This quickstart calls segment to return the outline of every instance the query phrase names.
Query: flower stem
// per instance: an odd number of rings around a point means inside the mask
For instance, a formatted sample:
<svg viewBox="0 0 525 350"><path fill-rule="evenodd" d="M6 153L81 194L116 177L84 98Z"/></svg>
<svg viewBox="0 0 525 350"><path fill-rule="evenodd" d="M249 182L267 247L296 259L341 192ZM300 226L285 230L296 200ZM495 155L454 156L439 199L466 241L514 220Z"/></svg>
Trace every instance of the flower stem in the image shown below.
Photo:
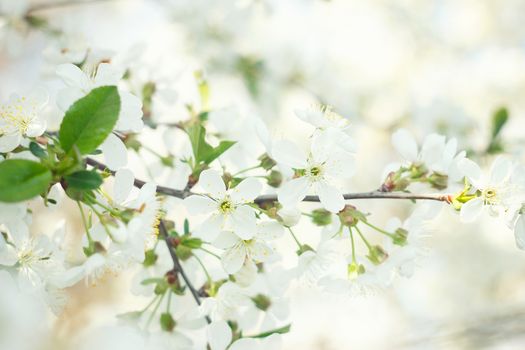
<svg viewBox="0 0 525 350"><path fill-rule="evenodd" d="M290 233L297 245L299 249L302 249L303 246L298 239L290 227L287 227L287 229L288 229Z"/></svg>

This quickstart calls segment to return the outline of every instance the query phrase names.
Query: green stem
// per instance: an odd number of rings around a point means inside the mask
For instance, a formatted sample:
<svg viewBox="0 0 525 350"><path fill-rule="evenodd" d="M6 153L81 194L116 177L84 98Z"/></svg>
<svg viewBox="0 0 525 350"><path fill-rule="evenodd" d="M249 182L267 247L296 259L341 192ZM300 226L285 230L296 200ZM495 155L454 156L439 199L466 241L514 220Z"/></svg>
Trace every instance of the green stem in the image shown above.
<svg viewBox="0 0 525 350"><path fill-rule="evenodd" d="M368 241L364 236L361 231L356 225L355 228L357 231L359 235L369 250L373 249L372 248L372 247Z"/></svg>
<svg viewBox="0 0 525 350"><path fill-rule="evenodd" d="M212 280L210 275L207 269L200 258L196 255L195 254L193 255L198 262L199 264L202 268L207 278L207 280L210 285L212 284Z"/></svg>
<svg viewBox="0 0 525 350"><path fill-rule="evenodd" d="M220 260L221 258L220 256L216 254L205 248L201 247L199 249L215 257Z"/></svg>
<svg viewBox="0 0 525 350"><path fill-rule="evenodd" d="M152 311L152 313L149 318L145 326L146 331L149 327L153 319L153 318L158 310L162 301L163 300L166 293L165 293L161 295L157 303Z"/></svg>
<svg viewBox="0 0 525 350"><path fill-rule="evenodd" d="M287 229L288 229L290 233L297 245L299 249L302 249L303 246L302 245L290 227L287 227Z"/></svg>
<svg viewBox="0 0 525 350"><path fill-rule="evenodd" d="M378 232L383 234L391 238L394 238L394 236L393 234L382 229L366 221L361 221L365 224Z"/></svg>
<svg viewBox="0 0 525 350"><path fill-rule="evenodd" d="M352 256L352 262L355 264L357 264L356 254L355 249L355 245L353 233L352 229L350 226L349 231L351 240Z"/></svg>
<svg viewBox="0 0 525 350"><path fill-rule="evenodd" d="M86 234L87 237L90 244L94 241L93 240L89 231L88 223L83 209L81 203L78 201L76 201L77 204L81 214L82 222L84 226Z"/></svg>
<svg viewBox="0 0 525 350"><path fill-rule="evenodd" d="M260 165L255 165L257 166L253 166L242 170L232 175L234 177L241 174L249 171L252 170L259 168L260 168Z"/></svg>

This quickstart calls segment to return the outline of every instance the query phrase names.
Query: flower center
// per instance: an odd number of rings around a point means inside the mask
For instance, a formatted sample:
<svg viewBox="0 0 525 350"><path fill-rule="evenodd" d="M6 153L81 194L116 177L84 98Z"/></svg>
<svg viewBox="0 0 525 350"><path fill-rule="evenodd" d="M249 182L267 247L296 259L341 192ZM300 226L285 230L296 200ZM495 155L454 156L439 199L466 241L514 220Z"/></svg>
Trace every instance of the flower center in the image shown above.
<svg viewBox="0 0 525 350"><path fill-rule="evenodd" d="M12 104L4 105L0 107L0 135L7 135L15 133L25 134L27 131L31 123L36 117L36 106L33 105L27 106L28 100L24 97L16 99Z"/></svg>
<svg viewBox="0 0 525 350"><path fill-rule="evenodd" d="M498 198L496 189L492 188L488 188L482 191L482 196L484 199L485 203L490 204L495 204L498 202Z"/></svg>
<svg viewBox="0 0 525 350"><path fill-rule="evenodd" d="M228 199L224 199L219 205L219 206L220 211L224 214L227 214L233 211L234 207L233 203Z"/></svg>
<svg viewBox="0 0 525 350"><path fill-rule="evenodd" d="M312 178L316 180L321 177L323 172L323 168L320 166L313 166L307 170L307 175Z"/></svg>

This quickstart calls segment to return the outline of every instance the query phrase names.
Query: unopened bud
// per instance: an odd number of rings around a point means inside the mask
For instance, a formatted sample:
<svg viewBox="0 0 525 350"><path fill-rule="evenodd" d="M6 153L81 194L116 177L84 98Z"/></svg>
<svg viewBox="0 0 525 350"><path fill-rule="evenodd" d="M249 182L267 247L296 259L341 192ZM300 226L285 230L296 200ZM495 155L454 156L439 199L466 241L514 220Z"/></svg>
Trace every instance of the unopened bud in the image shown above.
<svg viewBox="0 0 525 350"><path fill-rule="evenodd" d="M433 172L428 178L430 185L434 188L439 190L443 190L447 188L448 186L448 176L446 175L435 172Z"/></svg>
<svg viewBox="0 0 525 350"><path fill-rule="evenodd" d="M272 169L276 164L276 162L266 153L263 154L263 155L258 158L259 161L260 159L260 165L263 169L268 170Z"/></svg>
<svg viewBox="0 0 525 350"><path fill-rule="evenodd" d="M355 206L349 205L345 205L345 207L336 215L338 215L342 225L349 227L352 227L356 225L360 221L366 221L366 215L358 210Z"/></svg>
<svg viewBox="0 0 525 350"><path fill-rule="evenodd" d="M374 265L378 265L382 263L388 258L388 254L382 247L378 245L374 245L369 248L369 253L367 257Z"/></svg>
<svg viewBox="0 0 525 350"><path fill-rule="evenodd" d="M332 221L332 213L325 209L321 208L319 209L315 209L312 213L312 222L317 225L320 226L324 226L329 225Z"/></svg>
<svg viewBox="0 0 525 350"><path fill-rule="evenodd" d="M278 171L274 170L273 169L267 177L267 184L272 187L276 188L280 186L282 182L283 178L282 174Z"/></svg>
<svg viewBox="0 0 525 350"><path fill-rule="evenodd" d="M257 294L256 296L251 298L257 308L263 311L267 311L271 305L271 299L268 297L262 294Z"/></svg>
<svg viewBox="0 0 525 350"><path fill-rule="evenodd" d="M172 332L176 326L176 321L175 321L170 313L162 313L160 317L160 322L162 330L168 332Z"/></svg>
<svg viewBox="0 0 525 350"><path fill-rule="evenodd" d="M153 266L156 262L158 258L158 256L155 252L155 250L151 249L153 250L147 250L145 253L145 258L143 262L143 266L145 267L148 267Z"/></svg>
<svg viewBox="0 0 525 350"><path fill-rule="evenodd" d="M393 238L392 236L393 243L400 246L404 246L407 242L407 238L409 233L408 231L402 228L398 228L394 233Z"/></svg>
<svg viewBox="0 0 525 350"><path fill-rule="evenodd" d="M300 220L301 216L301 212L296 208L281 208L277 213L279 217L279 222L281 222L284 226L291 227L296 225Z"/></svg>

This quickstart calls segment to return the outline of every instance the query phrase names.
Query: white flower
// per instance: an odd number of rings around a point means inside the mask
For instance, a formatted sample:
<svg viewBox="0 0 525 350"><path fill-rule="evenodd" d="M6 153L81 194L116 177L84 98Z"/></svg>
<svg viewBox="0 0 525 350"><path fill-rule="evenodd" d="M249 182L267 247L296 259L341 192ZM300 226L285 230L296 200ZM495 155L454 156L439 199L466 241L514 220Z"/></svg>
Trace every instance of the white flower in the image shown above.
<svg viewBox="0 0 525 350"><path fill-rule="evenodd" d="M351 177L355 171L354 160L352 155L336 146L337 140L332 137L336 130L330 129L314 137L309 154L305 153L294 144L288 141L276 141L273 153L274 159L279 163L296 169L296 177L284 184L278 191L278 200L286 207L294 207L304 198L310 190L319 195L321 202L326 209L332 212L339 212L344 206L344 199L342 193L333 184L336 179L345 179Z"/></svg>
<svg viewBox="0 0 525 350"><path fill-rule="evenodd" d="M63 64L57 67L56 73L68 87L59 92L57 98L57 103L62 110L67 110L74 102L88 94L92 90L98 87L112 85L118 85L124 73L124 72L113 65L108 63L100 63L89 75L73 64ZM121 101L121 107L118 121L115 127L116 130L125 131L138 132L143 128L142 115L142 104L139 98L126 91L119 89L119 93Z"/></svg>
<svg viewBox="0 0 525 350"><path fill-rule="evenodd" d="M238 236L230 232L223 232L214 243L215 246L219 245L226 250L222 256L222 263L225 271L231 274L238 272L245 263L253 264L266 261L273 253L273 248L269 245L268 241L279 238L283 233L283 229L281 225L276 222L263 222L257 224L256 233L250 240L244 240Z"/></svg>
<svg viewBox="0 0 525 350"><path fill-rule="evenodd" d="M23 137L36 137L42 135L46 128L46 122L42 118L42 111L48 100L48 94L43 90L38 89L26 95L20 96L15 94L11 96L8 102L0 106L0 152L5 153L10 152L20 145Z"/></svg>
<svg viewBox="0 0 525 350"><path fill-rule="evenodd" d="M332 111L331 107L319 105L308 109L301 109L295 110L295 114L302 120L310 124L319 129L334 128L343 130L343 131L348 129L350 124L349 120Z"/></svg>
<svg viewBox="0 0 525 350"><path fill-rule="evenodd" d="M489 210L490 215L497 216L502 212L507 211L510 207L523 201L523 189L510 181L512 168L512 164L509 160L499 157L493 162L488 176L482 172L481 168L475 163L468 159L463 159L459 164L461 170L473 188L479 191L480 195L470 200L461 206L460 217L463 222L471 222L475 220L482 214L484 210Z"/></svg>
<svg viewBox="0 0 525 350"><path fill-rule="evenodd" d="M315 252L310 250L305 252L300 255L296 271L298 279L299 278L308 284L315 285L319 279L333 272L333 270L338 268L342 265L344 265L344 256L340 253L341 244L334 240L321 241Z"/></svg>
<svg viewBox="0 0 525 350"><path fill-rule="evenodd" d="M30 28L28 23L25 17L29 8L30 3L26 0L0 0L0 42L3 42L9 54L14 55L19 54L23 46L25 37Z"/></svg>
<svg viewBox="0 0 525 350"><path fill-rule="evenodd" d="M199 214L211 214L200 227L199 233L209 241L213 241L222 230L230 229L241 238L245 240L249 240L254 236L256 227L256 219L254 209L249 205L259 193L261 189L261 184L254 178L248 178L244 180L234 188L227 190L223 180L219 173L211 168L201 173L198 185L210 196L198 195L193 195L185 199L184 202L190 214L194 215Z"/></svg>
<svg viewBox="0 0 525 350"><path fill-rule="evenodd" d="M202 315L208 315L212 321L226 320L225 321L237 319L242 308L248 305L251 301L242 288L231 282L225 282L220 288L215 296L203 299L199 310Z"/></svg>
<svg viewBox="0 0 525 350"><path fill-rule="evenodd" d="M457 140L453 138L447 141L445 136L436 134L427 135L420 150L412 134L405 129L398 129L392 136L392 144L397 151L405 160L411 164L423 163L432 171L440 174L447 175L454 181L459 179L461 175L458 169L458 163L464 158L466 153L457 151Z"/></svg>

